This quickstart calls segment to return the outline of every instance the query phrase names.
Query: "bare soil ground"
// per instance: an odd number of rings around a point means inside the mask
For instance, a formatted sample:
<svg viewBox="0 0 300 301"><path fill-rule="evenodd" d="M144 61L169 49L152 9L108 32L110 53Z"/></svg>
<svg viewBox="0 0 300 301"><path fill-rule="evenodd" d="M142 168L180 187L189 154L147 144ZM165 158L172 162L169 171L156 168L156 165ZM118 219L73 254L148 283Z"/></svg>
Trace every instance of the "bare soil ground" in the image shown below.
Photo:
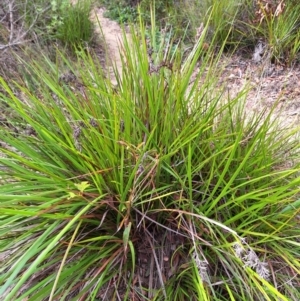
<svg viewBox="0 0 300 301"><path fill-rule="evenodd" d="M117 73L122 74L122 63L121 56L123 44L122 43L123 32L121 27L117 22L104 17L105 9L101 7L95 7L92 11L91 16L91 20L93 21L95 28L95 34L97 34L104 38L106 53L106 67L108 72L108 76L109 76L113 84L117 84L114 72L114 68L119 72ZM128 33L126 33L128 39L130 38Z"/></svg>
<svg viewBox="0 0 300 301"><path fill-rule="evenodd" d="M276 104L276 111L280 113L279 117L284 125L291 125L295 126L300 125L300 66L296 65L292 67L277 65L266 62L255 63L252 59L246 58L241 55L236 55L224 59L225 67L224 71L221 77L220 81L226 84L230 95L234 95L240 91L245 86L249 87L249 92L246 103L246 110L257 112L261 112L265 108L270 109Z"/></svg>

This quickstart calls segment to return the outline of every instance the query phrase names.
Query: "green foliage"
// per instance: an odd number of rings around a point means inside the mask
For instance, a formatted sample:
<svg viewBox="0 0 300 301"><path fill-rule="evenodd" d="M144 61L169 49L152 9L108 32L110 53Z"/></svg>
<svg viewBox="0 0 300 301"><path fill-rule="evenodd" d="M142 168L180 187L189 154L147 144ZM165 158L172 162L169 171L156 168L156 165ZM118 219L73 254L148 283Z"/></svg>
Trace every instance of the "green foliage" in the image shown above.
<svg viewBox="0 0 300 301"><path fill-rule="evenodd" d="M137 12L136 8L127 6L123 7L117 6L115 6L111 8L105 13L105 16L114 20L122 24L122 23L126 23L136 21L137 13Z"/></svg>
<svg viewBox="0 0 300 301"><path fill-rule="evenodd" d="M67 9L70 5L69 0L51 0L53 1L39 0L25 1L17 0L17 5L18 9L17 12L19 16L20 22L25 21L27 28L32 27L32 30L39 36L40 40L53 38L53 32L57 26L61 25L63 21L63 14ZM27 30L24 27L23 30Z"/></svg>
<svg viewBox="0 0 300 301"><path fill-rule="evenodd" d="M159 0L141 0L139 4L140 5L143 18L146 22L151 22L151 16L150 9L148 8L152 7L155 11L155 14L157 18L157 20L162 20L160 21L166 22L166 20L170 14L171 10L175 8L175 5L173 0L165 0L167 1Z"/></svg>
<svg viewBox="0 0 300 301"><path fill-rule="evenodd" d="M157 23L161 25L161 28L170 33L172 32L172 36L177 40L183 40L189 42L194 42L195 32L195 28L202 22L197 16L198 8L197 4L199 0L194 0L188 1L182 0L174 2L175 1L162 1L142 0L140 4L140 9L143 20L149 24L151 23L151 19L149 7L155 8L155 14Z"/></svg>
<svg viewBox="0 0 300 301"><path fill-rule="evenodd" d="M53 30L56 30L57 27L62 25L64 17L63 16L63 12L67 11L69 9L70 5L70 3L69 2L65 0L61 0L57 1L58 0L54 0L50 2L51 8L51 19L47 27L49 33L52 33Z"/></svg>
<svg viewBox="0 0 300 301"><path fill-rule="evenodd" d="M130 42L125 36L122 75L115 70L118 86L113 86L96 62L83 51L75 64L60 56L73 74L73 81L66 80L66 76L60 76L57 66L45 57L43 63L37 61L27 65L31 85L10 85L0 78L5 93L0 96L15 113L7 124L1 126L0 191L0 295L4 301L39 300L198 300L299 300L300 234L297 219L299 215L299 143L292 131L280 128L272 116L273 112L250 116L243 111L243 101L247 93L246 87L235 99L229 99L222 88L217 86L217 80L222 70L218 64L222 49L216 55L211 47L204 56L203 47L209 27L205 27L199 39L189 55L184 58L161 38L157 46L156 27L152 21L150 43L146 44L145 29L141 23L139 32L132 32ZM194 79L194 70L201 59L200 69Z"/></svg>
<svg viewBox="0 0 300 301"><path fill-rule="evenodd" d="M132 1L128 1L122 0L124 1L118 1L114 0L112 1L108 0L104 0L100 2L106 5L107 11L105 12L105 16L114 20L115 20L120 23L131 23L136 21L138 16L137 11L137 7L132 5Z"/></svg>

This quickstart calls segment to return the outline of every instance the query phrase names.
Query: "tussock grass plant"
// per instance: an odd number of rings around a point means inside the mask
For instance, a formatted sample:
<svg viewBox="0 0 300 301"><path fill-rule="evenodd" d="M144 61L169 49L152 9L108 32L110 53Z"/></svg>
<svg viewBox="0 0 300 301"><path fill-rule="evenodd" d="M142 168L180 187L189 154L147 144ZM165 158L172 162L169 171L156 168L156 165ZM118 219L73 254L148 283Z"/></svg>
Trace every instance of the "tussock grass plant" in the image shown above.
<svg viewBox="0 0 300 301"><path fill-rule="evenodd" d="M73 46L77 47L82 46L84 42L88 42L91 40L93 32L93 25L90 19L89 19L91 7L91 0L85 0L81 1L78 1L74 4L68 4L62 12L63 13L59 16L61 21L55 25L55 32L54 36L60 40L65 44L69 46Z"/></svg>
<svg viewBox="0 0 300 301"><path fill-rule="evenodd" d="M299 57L300 43L299 44L300 36L299 30L300 22L300 4L293 1L285 1L280 6L280 2L271 6L268 11L261 3L260 12L260 22L255 28L259 36L263 37L267 43L270 55L277 61L282 61L290 63Z"/></svg>
<svg viewBox="0 0 300 301"><path fill-rule="evenodd" d="M173 45L153 45L155 38L146 43L145 30L141 23L140 32L124 43L122 76L116 71L118 85L114 87L95 62L83 51L76 66L65 59L66 64L78 78L77 86L59 80L59 73L55 65L45 58L48 69L42 68L38 62L27 65L34 84L12 86L1 79L1 85L7 92L0 97L16 112L8 124L1 126L0 247L0 294L3 300L246 300L299 300L300 236L296 217L299 213L298 197L300 180L298 158L299 146L290 131L283 131L271 117L271 113L245 118L242 108L243 93L234 99L225 99L223 91L216 86L219 71L215 64L219 57L212 53L202 55L206 27L189 56L183 60L179 51L170 51ZM192 80L196 65L200 66L196 80ZM151 32L156 33L154 24Z"/></svg>

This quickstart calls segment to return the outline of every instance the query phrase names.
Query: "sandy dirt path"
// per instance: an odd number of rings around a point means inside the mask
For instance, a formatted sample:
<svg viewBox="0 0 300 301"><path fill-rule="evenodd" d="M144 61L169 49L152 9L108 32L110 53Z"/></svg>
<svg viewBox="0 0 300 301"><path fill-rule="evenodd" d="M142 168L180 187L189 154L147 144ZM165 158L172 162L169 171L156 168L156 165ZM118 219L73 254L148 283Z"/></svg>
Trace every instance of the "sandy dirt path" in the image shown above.
<svg viewBox="0 0 300 301"><path fill-rule="evenodd" d="M106 51L106 64L108 72L108 76L109 76L113 84L117 84L116 78L114 72L114 67L120 75L122 72L122 62L121 58L123 43L122 45L123 35L122 29L117 22L104 17L105 9L103 8L94 8L91 13L91 20L95 27L95 33L103 37L105 43ZM130 39L130 36L127 32L126 35L127 39Z"/></svg>

